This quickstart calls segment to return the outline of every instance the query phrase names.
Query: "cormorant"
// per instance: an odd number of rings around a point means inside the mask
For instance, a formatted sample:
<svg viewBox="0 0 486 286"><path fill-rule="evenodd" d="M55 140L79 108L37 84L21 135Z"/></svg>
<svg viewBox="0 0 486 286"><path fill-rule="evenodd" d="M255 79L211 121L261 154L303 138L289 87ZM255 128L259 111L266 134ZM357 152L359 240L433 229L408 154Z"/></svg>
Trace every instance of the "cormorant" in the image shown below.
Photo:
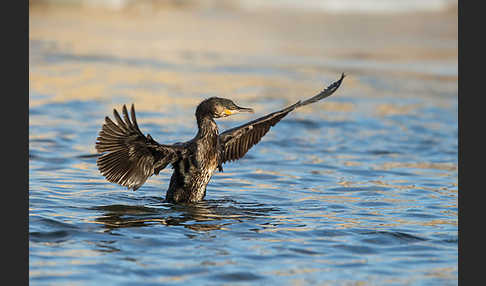
<svg viewBox="0 0 486 286"><path fill-rule="evenodd" d="M333 94L339 87L345 75L343 73L339 80L333 83L320 93L304 101L300 101L285 108L239 126L220 133L214 119L225 117L242 112L253 112L253 109L240 107L230 100L224 98L212 97L203 101L197 106L195 114L198 126L198 132L194 138L186 142L169 145L157 143L149 134L145 135L140 131L136 119L134 105L130 106L131 120L125 104L122 109L123 120L115 108L113 112L117 125L107 116L97 139L96 150L100 153L106 152L98 158L97 163L100 172L109 181L135 190L141 187L150 176L156 175L170 163L174 169L166 195L166 201L174 203L195 202L201 201L205 197L207 185L215 170L224 171L221 164L242 158L253 145L257 144L270 128L276 124L289 113L299 107L316 102Z"/></svg>

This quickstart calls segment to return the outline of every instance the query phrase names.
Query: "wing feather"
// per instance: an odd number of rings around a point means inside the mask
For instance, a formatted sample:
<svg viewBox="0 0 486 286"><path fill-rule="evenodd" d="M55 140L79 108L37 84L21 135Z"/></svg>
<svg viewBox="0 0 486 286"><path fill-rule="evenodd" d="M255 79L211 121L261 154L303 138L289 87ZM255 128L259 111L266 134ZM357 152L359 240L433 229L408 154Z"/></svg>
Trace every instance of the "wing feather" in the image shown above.
<svg viewBox="0 0 486 286"><path fill-rule="evenodd" d="M283 118L289 113L299 107L313 103L323 99L333 94L340 86L345 76L343 72L340 79L334 82L318 94L304 101L300 101L288 107L276 112L267 115L237 127L228 130L220 134L220 141L223 146L223 150L225 150L222 162L233 161L242 158L248 151L252 147L259 142L266 133Z"/></svg>
<svg viewBox="0 0 486 286"><path fill-rule="evenodd" d="M155 168L159 171L164 168L169 164L176 161L178 157L185 151L180 147L173 145L163 145L158 143L149 136L151 135L144 136L140 130L136 121L134 104L132 104L130 112L131 120L125 104L122 109L122 118L115 108L113 113L116 123L106 116L105 121L99 134L95 147L99 153L104 153L98 158L97 163L100 172L108 181L122 185L135 190L144 184L147 179L155 173Z"/></svg>

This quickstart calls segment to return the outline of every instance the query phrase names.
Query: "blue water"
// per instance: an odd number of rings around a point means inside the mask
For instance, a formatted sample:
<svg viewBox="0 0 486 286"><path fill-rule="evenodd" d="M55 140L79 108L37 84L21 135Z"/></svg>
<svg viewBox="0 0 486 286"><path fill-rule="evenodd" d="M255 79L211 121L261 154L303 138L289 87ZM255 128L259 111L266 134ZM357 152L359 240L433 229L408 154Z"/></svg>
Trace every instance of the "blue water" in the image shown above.
<svg viewBox="0 0 486 286"><path fill-rule="evenodd" d="M81 56L64 52L56 53L33 41L30 52L38 58L31 65L32 81L44 80L38 74L66 79L57 83L59 89L43 89L36 81L30 90L29 132L29 278L31 285L368 285L457 285L458 228L457 141L457 79L443 78L444 72L434 73L433 69L417 74L417 67L412 65L408 73L378 73L359 62L334 60L330 71L306 59L299 65L282 65L283 58L274 58L247 66L224 64L201 65L197 63L149 61L96 54ZM188 94L165 82L149 79L141 83L126 82L128 78L112 82L93 76L86 84L94 83L107 87L108 97L66 95L64 83L73 78L82 78L92 65L102 70L142 68L155 72L224 76L232 75L234 80L256 77L266 80L281 79L282 86L277 91L258 84L249 84L240 90L241 94L227 95L241 105L255 108L256 114L218 121L221 131L314 95L306 92L290 98L274 96L276 92L291 90L293 82L318 81L325 87L340 76L338 72L353 67L339 90L328 99L292 113L273 128L242 160L224 165L224 172L213 175L204 201L193 205L175 205L163 202L171 173L170 167L150 179L136 193L106 181L97 170L94 144L104 118L123 104L135 103L140 128L162 144L191 139L196 132L193 98L200 100L210 95L209 91ZM169 108L157 110L142 104L150 94L162 93L169 89L180 101L171 102ZM225 84L224 80L203 82L216 88ZM394 67L400 72L407 67L401 64ZM158 97L148 98L156 103Z"/></svg>

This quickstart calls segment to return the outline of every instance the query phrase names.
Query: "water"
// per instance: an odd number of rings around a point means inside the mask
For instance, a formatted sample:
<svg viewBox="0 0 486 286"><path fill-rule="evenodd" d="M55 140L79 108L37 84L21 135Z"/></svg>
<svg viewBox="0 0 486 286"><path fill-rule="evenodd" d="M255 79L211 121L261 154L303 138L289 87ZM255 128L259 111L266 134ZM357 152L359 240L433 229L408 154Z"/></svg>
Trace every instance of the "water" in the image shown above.
<svg viewBox="0 0 486 286"><path fill-rule="evenodd" d="M401 35L390 33L391 27L380 25L389 18L369 19L370 30L381 29L390 44L376 51L378 35L370 36L368 30L358 33L361 20L349 17L322 20L343 23L342 31L324 27L320 36L307 35L310 25L321 20L314 15L303 18L298 15L253 15L240 12L196 11L178 11L151 18L134 14L48 9L30 11L29 218L29 280L32 285L151 285L157 284L232 285L457 285L458 192L457 177L457 61L455 57L457 38L453 20L446 16L419 17L413 24L427 29L404 29ZM164 170L135 192L107 182L97 171L94 143L105 116L123 104L135 103L140 128L162 144L191 139L196 131L194 108L201 99L211 96L225 96L234 99L237 104L254 108L256 113L217 121L222 131L311 96L338 78L342 70L348 74L339 90L325 101L297 110L274 127L242 160L224 165L224 172L214 174L205 201L192 205L174 205L163 202L171 173L170 169ZM207 46L197 35L197 25L202 29L214 29L214 46ZM286 16L290 17L300 33L286 34ZM256 28L263 17L269 24L261 31ZM238 40L231 32L245 30L249 31ZM346 39L353 37L363 42L359 48ZM392 25L400 27L410 20L405 17ZM164 46L156 36L164 34ZM398 56L397 49L410 51ZM327 37L334 39L331 44L322 40ZM317 53L320 44L322 55Z"/></svg>

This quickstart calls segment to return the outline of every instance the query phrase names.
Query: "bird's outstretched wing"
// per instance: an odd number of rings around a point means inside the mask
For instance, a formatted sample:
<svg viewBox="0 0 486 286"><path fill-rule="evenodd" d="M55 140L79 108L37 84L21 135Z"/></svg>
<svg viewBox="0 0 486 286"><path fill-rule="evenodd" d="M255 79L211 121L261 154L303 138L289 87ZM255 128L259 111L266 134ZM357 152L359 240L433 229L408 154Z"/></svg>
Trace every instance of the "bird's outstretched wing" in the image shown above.
<svg viewBox="0 0 486 286"><path fill-rule="evenodd" d="M135 190L142 186L151 175L158 173L169 164L174 162L181 156L184 150L176 145L162 145L153 140L150 135L144 136L138 126L136 119L134 106L132 103L131 110L131 121L125 104L122 110L124 121L115 108L113 112L117 125L107 116L97 139L96 146L96 150L100 153L107 152L98 158L97 163L100 172L109 181Z"/></svg>
<svg viewBox="0 0 486 286"><path fill-rule="evenodd" d="M258 143L264 135L268 132L270 128L276 124L289 113L299 107L316 102L333 94L339 87L345 76L343 72L340 79L330 85L324 90L318 94L304 101L300 101L290 106L257 119L237 127L228 130L220 134L220 141L223 146L224 153L222 163L239 159L243 157L251 147Z"/></svg>

